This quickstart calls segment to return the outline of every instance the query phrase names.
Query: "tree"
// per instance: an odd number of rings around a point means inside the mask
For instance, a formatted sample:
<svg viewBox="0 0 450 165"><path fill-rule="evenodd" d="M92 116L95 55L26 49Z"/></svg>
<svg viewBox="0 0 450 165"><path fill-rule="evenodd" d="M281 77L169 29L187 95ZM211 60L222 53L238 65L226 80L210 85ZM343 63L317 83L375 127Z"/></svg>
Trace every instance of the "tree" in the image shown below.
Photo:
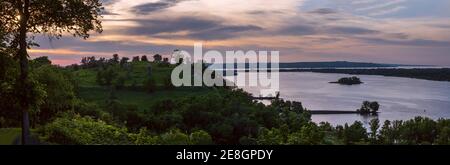
<svg viewBox="0 0 450 165"><path fill-rule="evenodd" d="M128 57L122 57L120 61L120 66L124 67L122 66L127 63L128 63L129 59Z"/></svg>
<svg viewBox="0 0 450 165"><path fill-rule="evenodd" d="M36 58L35 59L31 61L32 65L35 67L37 67L45 65L51 65L51 61L49 60L47 56L44 56Z"/></svg>
<svg viewBox="0 0 450 165"><path fill-rule="evenodd" d="M132 58L132 62L139 62L140 60L139 56L135 56Z"/></svg>
<svg viewBox="0 0 450 165"><path fill-rule="evenodd" d="M117 54L113 54L113 58L111 60L112 62L117 64L118 62L119 64L119 55Z"/></svg>
<svg viewBox="0 0 450 165"><path fill-rule="evenodd" d="M169 58L163 58L163 63L168 64L169 64Z"/></svg>
<svg viewBox="0 0 450 165"><path fill-rule="evenodd" d="M29 75L28 57L27 48L37 45L31 41L35 38L32 35L40 33L46 33L49 37L60 38L65 33L71 34L85 38L89 38L89 31L94 30L98 32L102 30L100 18L100 14L102 9L101 4L98 0L41 0L37 1L29 0L2 0L0 7L0 14L1 18L0 26L13 36L10 46L17 49L16 57L19 62L19 74L16 87L17 95L20 104L19 106L22 111L22 144L26 144L29 137L29 110L31 106L30 101L33 96L29 89L33 87Z"/></svg>
<svg viewBox="0 0 450 165"><path fill-rule="evenodd" d="M259 132L259 137L258 135L257 143L260 145L281 145L285 143L285 140L282 134L279 129L275 128L273 128L270 130L266 128L262 128Z"/></svg>
<svg viewBox="0 0 450 165"><path fill-rule="evenodd" d="M16 91L13 88L14 82L16 82L18 67L18 63L14 60L10 54L0 49L0 118L3 118L3 122L1 123L2 127L16 127L20 125L20 116L21 116L19 111L11 111L12 108L13 110L17 101L14 96Z"/></svg>
<svg viewBox="0 0 450 165"><path fill-rule="evenodd" d="M332 83L336 83L344 85L349 85L360 84L362 83L360 79L358 77L354 76L352 77L347 77L341 78L336 82L330 82Z"/></svg>
<svg viewBox="0 0 450 165"><path fill-rule="evenodd" d="M446 126L447 127L443 127L438 135L436 142L437 144L444 145L450 145L450 127Z"/></svg>
<svg viewBox="0 0 450 165"><path fill-rule="evenodd" d="M211 137L206 131L200 130L198 131L196 131L190 134L190 140L191 144L196 145L209 145L213 144L212 138Z"/></svg>
<svg viewBox="0 0 450 165"><path fill-rule="evenodd" d="M162 60L162 56L158 54L156 54L152 57L154 58L154 62L161 62Z"/></svg>
<svg viewBox="0 0 450 165"><path fill-rule="evenodd" d="M428 118L419 116L407 121L403 122L399 129L400 135L401 140L402 138L402 143L407 144L433 144L436 137L437 132L436 127L436 122Z"/></svg>
<svg viewBox="0 0 450 165"><path fill-rule="evenodd" d="M369 125L370 125L371 134L370 132L371 137L371 140L372 144L375 144L377 139L377 132L379 127L380 127L379 123L379 119L377 118L375 118L371 120Z"/></svg>
<svg viewBox="0 0 450 165"><path fill-rule="evenodd" d="M189 136L177 129L175 129L161 135L160 142L161 144L166 145L188 145L189 143Z"/></svg>
<svg viewBox="0 0 450 165"><path fill-rule="evenodd" d="M344 140L346 143L347 144L357 144L365 142L366 138L367 140L367 135L366 128L364 128L362 123L360 121L356 121L350 126L349 126L346 124L345 124L343 132L344 136Z"/></svg>
<svg viewBox="0 0 450 165"><path fill-rule="evenodd" d="M361 108L357 110L359 113L364 114L377 114L378 111L380 106L378 102L374 101L376 102L364 101L361 106Z"/></svg>
<svg viewBox="0 0 450 165"><path fill-rule="evenodd" d="M73 108L75 99L74 86L69 79L70 75L66 74L59 68L55 66L45 65L38 68L34 69L33 73L39 83L43 85L43 89L46 94L43 104L39 106L39 110L35 119L37 123L42 123L47 121L51 119L59 112L70 110Z"/></svg>
<svg viewBox="0 0 450 165"><path fill-rule="evenodd" d="M319 128L314 124L309 124L302 126L302 128L298 131L293 133L288 136L288 144L301 145L317 145L322 143L324 136L325 136L323 132L319 130Z"/></svg>
<svg viewBox="0 0 450 165"><path fill-rule="evenodd" d="M144 55L141 57L141 61L148 62L148 59L146 55Z"/></svg>
<svg viewBox="0 0 450 165"><path fill-rule="evenodd" d="M391 127L391 122L388 120L386 120L381 128L380 133L380 140L382 143L383 144L392 144L394 143L394 139L392 135L393 135Z"/></svg>

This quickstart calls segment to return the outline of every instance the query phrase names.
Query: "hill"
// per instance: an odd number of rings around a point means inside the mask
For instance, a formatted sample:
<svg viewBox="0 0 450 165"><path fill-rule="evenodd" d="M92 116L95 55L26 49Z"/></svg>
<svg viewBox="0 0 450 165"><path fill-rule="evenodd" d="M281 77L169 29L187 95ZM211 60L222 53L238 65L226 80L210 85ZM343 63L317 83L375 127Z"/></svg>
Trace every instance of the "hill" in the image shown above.
<svg viewBox="0 0 450 165"><path fill-rule="evenodd" d="M171 72L174 66L168 65L166 66L151 62L138 61L140 62L131 62L126 69L118 67L115 69L119 77L121 76L126 77L122 88L114 91L118 101L136 106L141 110L147 109L155 102L167 99L176 99L182 97L200 95L211 91L206 88L200 87L186 87L178 88L175 90L164 90L165 81L170 78ZM102 104L111 96L111 87L99 85L96 81L99 68L87 68L85 69L73 70L73 74L79 84L78 85L78 96L87 102L93 102ZM149 65L152 69L151 74L152 79L154 79L156 88L155 92L146 92L143 88L145 81L149 78L148 69Z"/></svg>

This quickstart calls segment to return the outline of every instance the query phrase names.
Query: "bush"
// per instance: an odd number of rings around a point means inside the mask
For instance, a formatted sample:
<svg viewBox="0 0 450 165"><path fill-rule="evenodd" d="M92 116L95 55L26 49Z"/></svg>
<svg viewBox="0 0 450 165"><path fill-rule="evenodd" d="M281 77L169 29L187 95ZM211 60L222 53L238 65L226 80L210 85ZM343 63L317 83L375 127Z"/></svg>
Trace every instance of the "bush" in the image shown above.
<svg viewBox="0 0 450 165"><path fill-rule="evenodd" d="M33 71L35 78L42 87L46 94L46 96L42 103L39 107L36 118L34 120L41 124L45 123L53 118L57 113L62 112L73 109L73 104L74 106L76 95L75 97L74 86L70 78L70 75L65 72L61 69L55 66L47 65L43 65Z"/></svg>
<svg viewBox="0 0 450 165"><path fill-rule="evenodd" d="M135 134L131 134L130 137L133 144L138 145L153 145L158 144L159 138L158 136L151 136L147 130L146 128L143 128L139 130L139 133Z"/></svg>
<svg viewBox="0 0 450 165"><path fill-rule="evenodd" d="M90 103L79 100L75 103L74 112L76 113L74 114L78 114L82 116L88 116L94 119L99 119L108 123L109 123L113 122L113 118L111 114L102 110L100 106L94 103Z"/></svg>
<svg viewBox="0 0 450 165"><path fill-rule="evenodd" d="M159 140L159 144L168 145L186 145L190 144L190 141L189 136L183 133L179 130L177 129L175 129L161 135Z"/></svg>
<svg viewBox="0 0 450 165"><path fill-rule="evenodd" d="M300 131L290 134L288 138L288 144L301 145L315 145L322 144L324 136L324 133L318 129L320 128L314 124L307 124L309 125L304 125L300 130Z"/></svg>
<svg viewBox="0 0 450 165"><path fill-rule="evenodd" d="M211 136L206 132L202 130L198 130L200 131L196 131L192 133L191 132L190 139L191 144L196 145L209 145L213 144L213 142Z"/></svg>
<svg viewBox="0 0 450 165"><path fill-rule="evenodd" d="M65 117L59 118L43 127L38 131L41 135L41 140L53 144L61 144L84 145L108 145L127 144L131 144L129 136L126 128L122 128L107 124L100 120L95 120L89 117L71 116L66 115Z"/></svg>

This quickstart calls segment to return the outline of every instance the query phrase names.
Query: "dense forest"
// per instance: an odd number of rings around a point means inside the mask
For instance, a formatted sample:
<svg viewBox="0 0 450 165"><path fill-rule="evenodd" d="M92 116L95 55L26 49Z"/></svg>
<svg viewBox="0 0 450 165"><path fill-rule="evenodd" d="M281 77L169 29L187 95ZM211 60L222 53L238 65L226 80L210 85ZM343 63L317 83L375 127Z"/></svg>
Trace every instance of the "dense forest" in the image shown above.
<svg viewBox="0 0 450 165"><path fill-rule="evenodd" d="M129 59L125 57L119 58L117 54L110 59L90 57L82 59L82 64L64 67L54 66L45 56L30 61L31 76L34 80L36 99L31 115L32 136L41 144L129 144L133 145L148 144L257 144L261 145L298 144L312 145L323 144L449 144L450 132L450 119L441 119L436 121L420 117L406 121L387 121L381 124L377 119L371 120L369 131L358 121L348 125L333 126L328 123L315 123L311 121L311 113L299 103L278 99L267 105L252 100L251 95L238 88L210 87L175 87L168 81L171 71L175 66L155 58L154 62L149 62L146 56ZM1 71L2 84L0 102L0 128L13 128L20 127L20 111L15 108L14 80L17 68L12 58L2 55L2 61L10 61ZM377 109L379 105L368 102L362 106L361 110Z"/></svg>

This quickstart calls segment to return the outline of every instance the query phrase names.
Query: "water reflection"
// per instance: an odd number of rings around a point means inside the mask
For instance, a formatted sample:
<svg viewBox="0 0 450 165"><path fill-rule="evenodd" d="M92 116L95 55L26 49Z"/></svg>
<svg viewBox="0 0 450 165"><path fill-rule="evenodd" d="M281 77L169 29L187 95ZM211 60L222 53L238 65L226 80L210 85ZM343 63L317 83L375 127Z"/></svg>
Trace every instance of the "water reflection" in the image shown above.
<svg viewBox="0 0 450 165"><path fill-rule="evenodd" d="M350 86L327 83L336 80L342 77L347 77L350 75L340 74L314 73L302 72L282 72L280 75L280 86L281 98L288 100L301 101L305 107L311 110L355 110L360 107L361 103L366 100L371 101L377 101L381 104L379 118L382 123L385 120L403 120L410 119L416 116L423 116L435 119L442 118L450 118L450 82L443 82L404 78L366 75L357 75L365 83L360 85L354 85ZM312 120L316 122L326 121L334 125L339 124L352 123L356 120L362 121L366 126L374 116L363 116L355 114L342 114L338 115L313 115ZM247 91L255 95L259 95L258 87L242 87Z"/></svg>

